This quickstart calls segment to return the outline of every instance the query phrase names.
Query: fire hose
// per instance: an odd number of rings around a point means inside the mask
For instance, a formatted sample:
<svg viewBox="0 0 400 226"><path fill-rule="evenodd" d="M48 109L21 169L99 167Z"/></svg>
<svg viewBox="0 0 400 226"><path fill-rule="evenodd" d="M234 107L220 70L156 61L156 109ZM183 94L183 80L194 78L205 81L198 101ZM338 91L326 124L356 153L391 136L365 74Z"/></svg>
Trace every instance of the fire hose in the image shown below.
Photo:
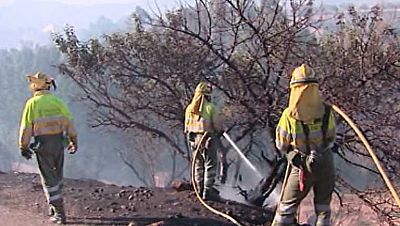
<svg viewBox="0 0 400 226"><path fill-rule="evenodd" d="M235 219L231 216L220 211L212 207L206 203L200 195L198 190L197 189L194 177L195 171L195 163L199 150L203 145L203 144L206 140L205 137L206 139L208 133L206 131L202 136L193 154L192 159L192 163L191 172L192 176L191 177L192 181L192 185L195 192L197 198L203 206L215 214L227 219L233 223L238 226L242 226L242 225L239 221Z"/></svg>
<svg viewBox="0 0 400 226"><path fill-rule="evenodd" d="M367 140L363 134L353 121L342 111L335 105L332 105L332 109L338 113L352 128L360 139L366 148L373 160L375 164L385 183L398 206L400 209L400 200L398 195L394 187L386 173L380 163L375 153L369 144Z"/></svg>

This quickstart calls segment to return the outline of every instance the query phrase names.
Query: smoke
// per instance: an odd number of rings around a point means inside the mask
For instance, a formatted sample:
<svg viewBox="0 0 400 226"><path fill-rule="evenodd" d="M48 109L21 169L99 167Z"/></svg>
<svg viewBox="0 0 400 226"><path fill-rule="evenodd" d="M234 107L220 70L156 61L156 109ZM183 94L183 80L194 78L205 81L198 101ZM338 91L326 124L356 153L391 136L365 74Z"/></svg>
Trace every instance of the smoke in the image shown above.
<svg viewBox="0 0 400 226"><path fill-rule="evenodd" d="M217 187L220 192L220 196L225 199L235 201L241 203L248 204L243 196L239 194L239 190L238 189L228 185L218 185Z"/></svg>
<svg viewBox="0 0 400 226"><path fill-rule="evenodd" d="M221 184L217 185L217 187L220 192L220 196L225 199L234 201L248 205L252 205L251 204L247 202L244 196L240 194L240 190L236 186L225 184ZM267 208L275 208L279 201L281 189L281 185L279 183L273 191L266 199L263 206ZM249 184L240 188L247 190L254 188L256 184Z"/></svg>
<svg viewBox="0 0 400 226"><path fill-rule="evenodd" d="M265 201L264 204L267 208L273 208L278 204L282 187L281 187L280 183L279 185L277 185L273 191Z"/></svg>

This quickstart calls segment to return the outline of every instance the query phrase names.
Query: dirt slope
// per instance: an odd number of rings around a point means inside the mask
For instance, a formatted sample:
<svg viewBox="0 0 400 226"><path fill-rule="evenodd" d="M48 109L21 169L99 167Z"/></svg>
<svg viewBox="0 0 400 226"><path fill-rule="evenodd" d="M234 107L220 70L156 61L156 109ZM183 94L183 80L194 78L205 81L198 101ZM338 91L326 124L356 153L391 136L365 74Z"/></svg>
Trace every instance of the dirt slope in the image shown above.
<svg viewBox="0 0 400 226"><path fill-rule="evenodd" d="M193 191L176 191L172 189L121 187L113 185L107 185L96 181L80 180L72 180L66 179L64 189L65 205L67 212L68 224L73 225L147 225L158 222L163 222L155 225L220 226L233 225L226 220L213 214L199 204L194 195ZM0 219L1 225L28 225L33 226L52 225L47 222L47 207L40 183L40 177L36 174L14 173L0 173ZM210 204L218 209L233 215L245 225L260 225L271 220L271 213L259 208L246 206L232 201L222 203L210 202Z"/></svg>
<svg viewBox="0 0 400 226"><path fill-rule="evenodd" d="M31 225L45 225L43 226L49 225L46 219L42 216L38 216L38 215L28 211L22 210L15 211L15 209L6 207L7 206L0 205L0 219L1 225L23 226L26 226L28 221L30 226Z"/></svg>

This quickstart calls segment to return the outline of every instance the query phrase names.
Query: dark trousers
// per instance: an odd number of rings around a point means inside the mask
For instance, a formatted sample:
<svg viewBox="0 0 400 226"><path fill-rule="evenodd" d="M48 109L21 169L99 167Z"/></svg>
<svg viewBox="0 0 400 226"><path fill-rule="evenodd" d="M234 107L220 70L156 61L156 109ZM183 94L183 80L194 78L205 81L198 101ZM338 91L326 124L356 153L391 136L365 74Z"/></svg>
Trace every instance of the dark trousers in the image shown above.
<svg viewBox="0 0 400 226"><path fill-rule="evenodd" d="M331 150L323 154L323 158L320 163L320 167L313 172L305 175L305 179L303 179L304 185L304 189L300 190L300 179L301 169L292 165L287 181L286 186L284 187L282 199L278 206L272 226L288 226L297 225L296 215L299 204L302 201L312 188L314 193L314 209L317 216L316 226L330 226L330 218L331 212L330 203L335 184L335 170L333 158Z"/></svg>
<svg viewBox="0 0 400 226"><path fill-rule="evenodd" d="M217 171L217 152L216 148L215 137L211 135L204 138L203 145L199 144L202 136L202 134L196 134L190 142L192 151L194 152L197 149L198 145L202 145L198 149L199 151L195 160L195 173L194 177L196 184L198 190L201 195L206 196L206 193L212 190L215 183L215 179Z"/></svg>
<svg viewBox="0 0 400 226"><path fill-rule="evenodd" d="M62 135L44 135L35 137L35 143L37 143L37 147L36 154L40 172L43 189L47 200L50 206L53 207L56 213L64 213L62 193L63 181L64 150L63 137Z"/></svg>

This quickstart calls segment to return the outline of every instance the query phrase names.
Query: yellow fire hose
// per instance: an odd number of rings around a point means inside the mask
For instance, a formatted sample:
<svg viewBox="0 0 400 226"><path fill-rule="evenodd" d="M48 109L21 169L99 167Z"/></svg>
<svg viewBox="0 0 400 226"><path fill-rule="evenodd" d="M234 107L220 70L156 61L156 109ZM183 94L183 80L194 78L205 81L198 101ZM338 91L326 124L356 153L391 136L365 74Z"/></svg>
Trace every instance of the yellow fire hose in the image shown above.
<svg viewBox="0 0 400 226"><path fill-rule="evenodd" d="M387 175L380 163L375 153L369 144L367 140L363 134L351 119L342 111L336 106L332 104L332 109L338 113L352 128L360 139L364 145L371 156L375 164L385 183L398 206L400 209L400 200L398 195L395 189Z"/></svg>
<svg viewBox="0 0 400 226"><path fill-rule="evenodd" d="M202 198L199 194L198 190L197 189L194 177L195 173L195 161L198 154L199 150L203 145L203 143L207 140L205 139L207 136L207 132L205 132L202 136L193 154L192 159L192 165L191 170L192 178L192 185L193 187L197 198L203 206L215 214L216 214L229 220L233 223L238 226L242 226L242 224L238 221L229 215L222 212L208 205Z"/></svg>
<svg viewBox="0 0 400 226"><path fill-rule="evenodd" d="M281 190L279 198L279 202L282 201L282 200L284 189L286 186L289 174L291 170L291 165L288 161L287 163L284 179L283 181Z"/></svg>

